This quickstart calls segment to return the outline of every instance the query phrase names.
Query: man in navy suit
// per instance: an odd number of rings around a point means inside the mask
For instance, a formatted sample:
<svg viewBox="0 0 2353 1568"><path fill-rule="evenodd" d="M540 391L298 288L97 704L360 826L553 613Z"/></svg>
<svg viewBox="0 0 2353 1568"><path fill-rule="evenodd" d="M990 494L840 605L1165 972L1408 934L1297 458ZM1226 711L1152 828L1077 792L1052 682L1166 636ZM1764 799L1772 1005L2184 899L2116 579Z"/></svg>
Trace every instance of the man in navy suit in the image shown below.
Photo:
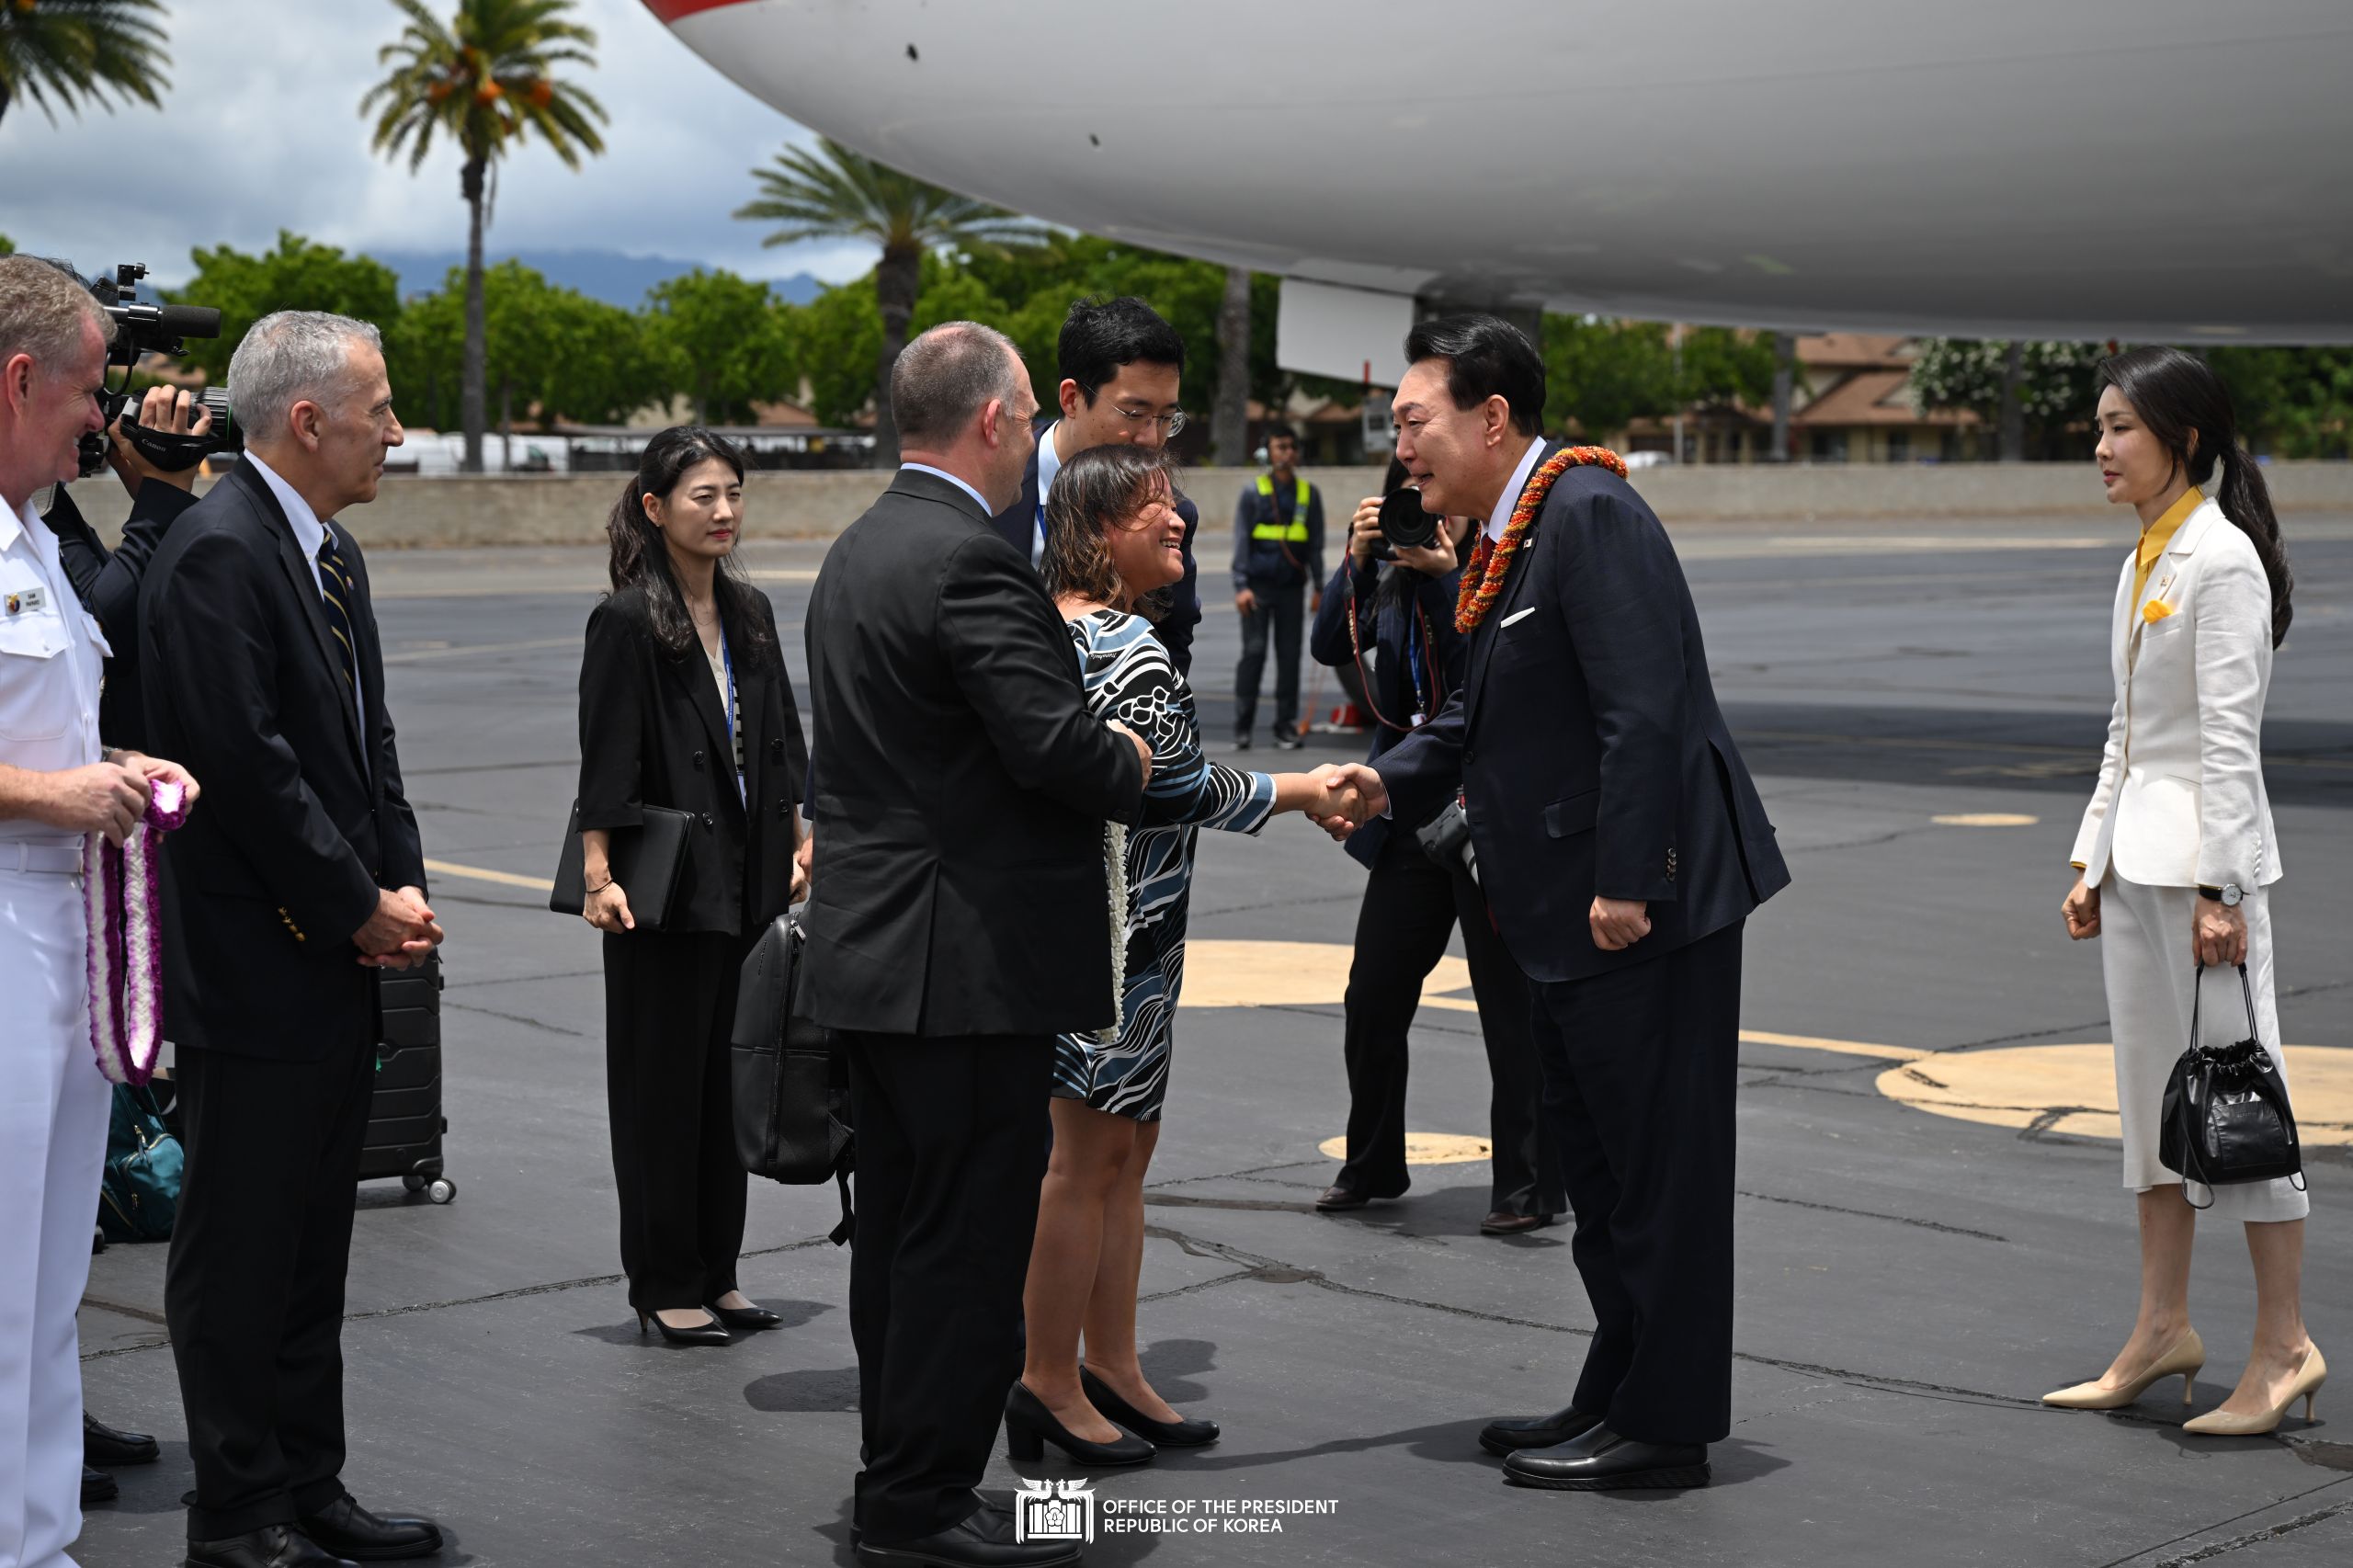
<svg viewBox="0 0 2353 1568"><path fill-rule="evenodd" d="M1061 418L1039 427L1036 450L1026 470L1020 498L994 518L996 528L1035 567L1041 560L1043 539L1043 501L1063 462L1086 449L1122 441L1158 449L1184 428L1188 418L1177 403L1186 348L1174 328L1140 298L1123 297L1106 301L1082 300L1071 306L1057 344ZM1194 549L1199 516L1192 501L1179 497L1176 506L1186 526L1183 547L1185 575L1175 588L1172 606L1154 629L1180 673L1189 671L1193 635L1201 619Z"/></svg>
<svg viewBox="0 0 2353 1568"><path fill-rule="evenodd" d="M1665 529L1611 459L1561 466L1538 431L1546 392L1543 361L1522 332L1490 315L1424 322L1406 339L1407 371L1394 397L1398 452L1430 512L1485 518L1486 537L1466 574L1501 579L1472 630L1465 685L1434 720L1353 776L1364 800L1355 820L1381 812L1410 824L1437 812L1461 781L1483 886L1505 942L1530 982L1546 1117L1576 1224L1572 1248L1598 1324L1569 1407L1547 1416L1495 1421L1481 1435L1515 1484L1572 1490L1704 1484L1707 1445L1729 1434L1731 1392L1734 1109L1742 930L1746 915L1790 881L1773 831L1715 701L1693 603ZM1531 527L1513 529L1514 512L1542 486Z"/></svg>

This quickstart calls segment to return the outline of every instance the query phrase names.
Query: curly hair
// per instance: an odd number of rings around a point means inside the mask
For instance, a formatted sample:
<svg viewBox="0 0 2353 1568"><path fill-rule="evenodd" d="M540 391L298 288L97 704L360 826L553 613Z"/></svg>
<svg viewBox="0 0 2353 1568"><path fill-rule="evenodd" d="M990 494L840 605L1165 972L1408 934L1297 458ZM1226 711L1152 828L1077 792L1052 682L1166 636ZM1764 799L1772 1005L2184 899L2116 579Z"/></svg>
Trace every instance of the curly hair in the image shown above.
<svg viewBox="0 0 2353 1568"><path fill-rule="evenodd" d="M1161 453L1126 443L1090 448L1071 458L1058 472L1045 502L1045 540L1040 565L1049 596L1086 598L1129 608L1155 622L1168 608L1168 590L1157 589L1127 606L1128 588L1117 573L1106 540L1109 533L1126 528L1163 485L1175 494L1175 470Z"/></svg>

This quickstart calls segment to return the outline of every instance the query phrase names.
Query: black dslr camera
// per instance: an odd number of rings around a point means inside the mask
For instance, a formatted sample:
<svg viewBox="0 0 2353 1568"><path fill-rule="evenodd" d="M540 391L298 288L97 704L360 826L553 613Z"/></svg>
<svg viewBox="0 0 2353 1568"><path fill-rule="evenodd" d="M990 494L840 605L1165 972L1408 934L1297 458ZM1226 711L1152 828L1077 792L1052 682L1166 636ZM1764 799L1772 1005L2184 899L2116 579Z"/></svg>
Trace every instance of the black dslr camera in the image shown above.
<svg viewBox="0 0 2353 1568"><path fill-rule="evenodd" d="M142 356L150 352L176 358L186 354L185 339L218 337L221 324L221 311L210 307L139 302L135 288L148 271L142 264L121 264L110 278L93 280L88 287L116 326L108 357L108 382L97 393L105 424L110 427L131 402L130 378ZM142 455L159 468L175 472L188 469L214 451L242 449L244 434L234 422L224 389L208 388L199 401L213 413L211 431L200 437L147 430L137 424L135 408L123 425L126 436ZM80 442L80 472L85 477L97 473L106 464L109 443L104 429L85 436Z"/></svg>
<svg viewBox="0 0 2353 1568"><path fill-rule="evenodd" d="M1371 552L1376 559L1393 559L1395 548L1427 548L1436 541L1441 519L1438 515L1424 511L1419 488L1405 485L1384 495L1378 518L1381 534Z"/></svg>

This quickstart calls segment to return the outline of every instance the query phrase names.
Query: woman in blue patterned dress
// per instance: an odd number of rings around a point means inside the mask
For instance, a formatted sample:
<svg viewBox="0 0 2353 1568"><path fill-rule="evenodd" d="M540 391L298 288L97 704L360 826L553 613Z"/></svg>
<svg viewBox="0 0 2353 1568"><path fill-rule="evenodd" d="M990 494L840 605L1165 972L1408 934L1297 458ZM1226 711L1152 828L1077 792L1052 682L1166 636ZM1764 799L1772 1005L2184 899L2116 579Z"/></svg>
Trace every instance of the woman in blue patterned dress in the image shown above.
<svg viewBox="0 0 2353 1568"><path fill-rule="evenodd" d="M1193 697L1150 626L1159 591L1181 579L1183 531L1167 468L1154 452L1122 443L1084 450L1063 466L1047 497L1043 574L1072 633L1092 712L1122 722L1151 744L1154 755L1141 823L1125 838L1125 967L1116 1039L1064 1036L1057 1043L1052 1108L1053 1142L1025 1291L1026 1369L1007 1397L1008 1446L1015 1458L1037 1459L1049 1439L1076 1460L1096 1464L1143 1463L1159 1446L1199 1446L1218 1437L1214 1422L1182 1419L1148 1384L1136 1358L1135 1310L1143 1238L1142 1188L1165 1100L1197 833L1203 826L1255 834L1278 812L1336 809L1319 774L1238 772L1203 758Z"/></svg>

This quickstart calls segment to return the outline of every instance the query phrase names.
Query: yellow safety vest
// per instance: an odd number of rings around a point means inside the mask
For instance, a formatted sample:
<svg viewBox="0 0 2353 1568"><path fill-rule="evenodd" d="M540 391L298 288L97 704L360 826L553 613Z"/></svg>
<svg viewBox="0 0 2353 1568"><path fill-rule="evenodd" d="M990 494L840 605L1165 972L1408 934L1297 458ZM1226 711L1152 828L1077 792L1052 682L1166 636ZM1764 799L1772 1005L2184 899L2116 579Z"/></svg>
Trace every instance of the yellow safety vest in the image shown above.
<svg viewBox="0 0 2353 1568"><path fill-rule="evenodd" d="M1282 522L1279 513L1270 511L1268 519L1254 526L1251 538L1256 540L1305 545L1309 540L1307 519L1310 503L1310 485L1303 478L1296 480L1296 500L1291 521L1287 525ZM1270 503L1275 494L1271 475L1260 474L1256 481L1258 494Z"/></svg>

